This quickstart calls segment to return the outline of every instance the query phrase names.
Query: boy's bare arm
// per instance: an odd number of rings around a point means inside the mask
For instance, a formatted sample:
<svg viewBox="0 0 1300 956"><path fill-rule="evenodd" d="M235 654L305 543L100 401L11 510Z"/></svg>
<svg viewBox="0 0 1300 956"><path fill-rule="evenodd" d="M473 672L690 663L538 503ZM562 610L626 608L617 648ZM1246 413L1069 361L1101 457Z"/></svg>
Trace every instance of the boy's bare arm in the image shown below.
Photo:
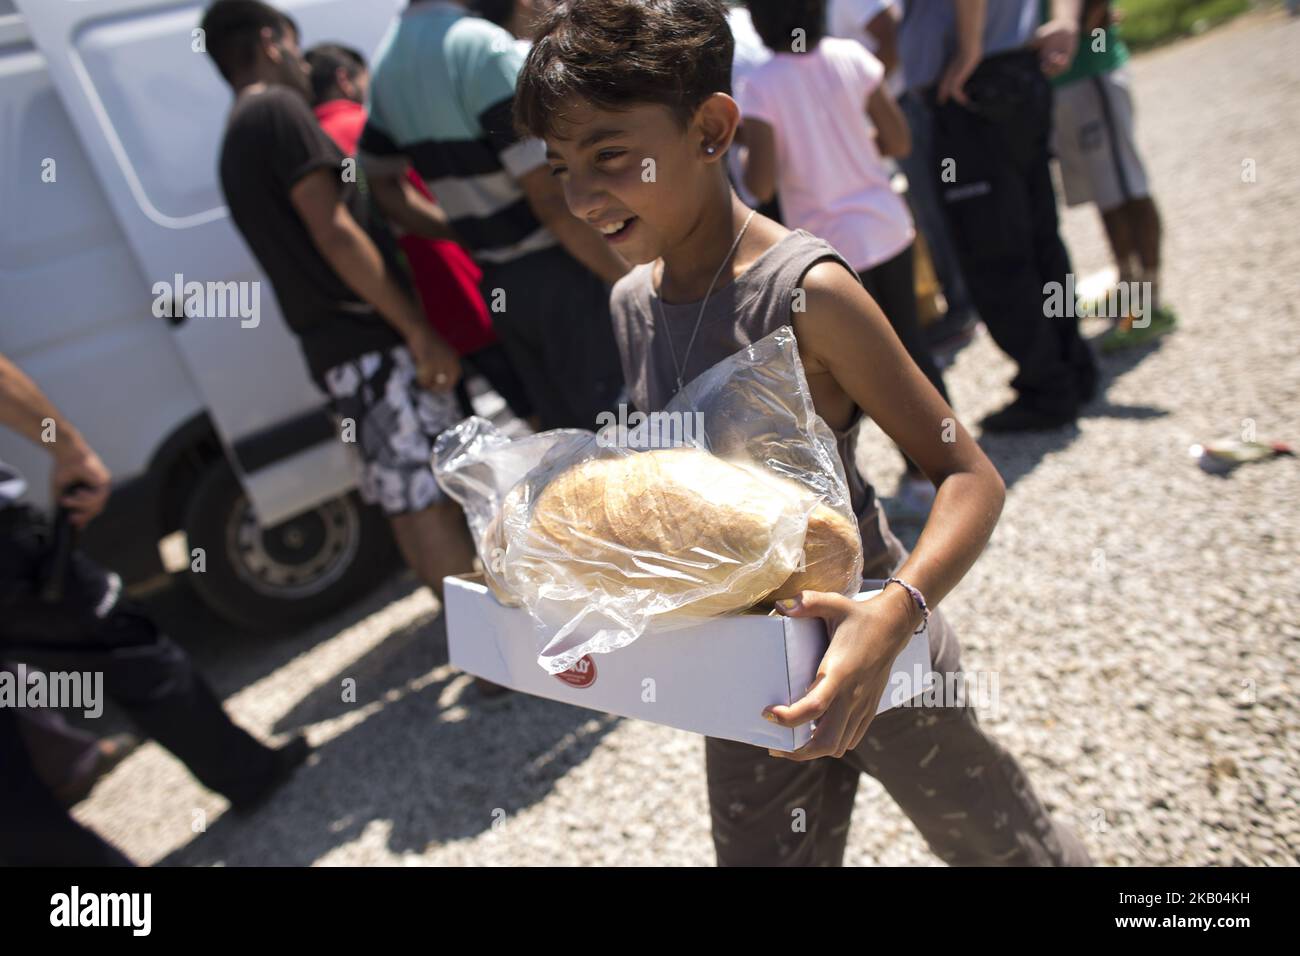
<svg viewBox="0 0 1300 956"><path fill-rule="evenodd" d="M1085 0L1082 19L1084 31L1090 35L1094 30L1107 28L1115 22L1115 12L1112 8L1110 0Z"/></svg>
<svg viewBox="0 0 1300 956"><path fill-rule="evenodd" d="M911 360L879 308L854 277L840 265L831 262L815 265L803 280L807 308L795 314L794 325L804 366L809 375L827 373L925 472L939 490L920 540L896 575L921 591L930 607L938 604L966 573L985 546L1000 513L1006 490L995 469L954 417L950 408ZM769 705L763 716L787 728L817 721L810 741L793 753L769 751L772 755L797 762L842 755L859 745L870 726L889 681L892 664L923 619L907 589L888 586L874 599L857 603L840 594L805 591L795 601L777 603L784 614L823 619L832 638L812 684L803 697L789 705Z"/></svg>
<svg viewBox="0 0 1300 956"><path fill-rule="evenodd" d="M41 444L47 422L53 422L56 430L75 435L75 430L31 378L0 353L0 425L13 430L34 443Z"/></svg>
<svg viewBox="0 0 1300 956"><path fill-rule="evenodd" d="M419 192L407 178L405 173L392 170L373 170L367 166L367 180L377 205L387 218L406 232L428 239L457 241L457 237L444 210Z"/></svg>
<svg viewBox="0 0 1300 956"><path fill-rule="evenodd" d="M979 64L982 57L982 39L986 10L986 0L952 0L956 27L956 49L940 77L937 87L937 102L942 104L951 99L966 105L968 100L964 92L964 84Z"/></svg>
<svg viewBox="0 0 1300 956"><path fill-rule="evenodd" d="M866 26L867 32L874 37L877 43L876 55L885 68L886 75L892 74L899 64L899 58L897 42L897 25L893 10L887 9L876 15Z"/></svg>
<svg viewBox="0 0 1300 956"><path fill-rule="evenodd" d="M806 310L795 317L795 329L801 355L808 372L827 371L839 385L927 475L937 488L937 496L923 532L907 563L896 573L919 589L933 608L956 586L984 549L1000 514L1006 489L994 466L956 418L952 410L912 361L876 302L842 266L828 262L813 267L805 278Z"/></svg>
<svg viewBox="0 0 1300 956"><path fill-rule="evenodd" d="M912 147L911 133L906 119L891 92L882 84L872 92L868 100L867 113L876 131L878 148L882 156L902 158L910 154Z"/></svg>
<svg viewBox="0 0 1300 956"><path fill-rule="evenodd" d="M53 459L51 478L54 500L71 511L71 521L80 528L102 510L108 499L112 477L99 457L69 420L63 415L30 377L0 353L0 426L8 427L49 451ZM75 484L85 485L83 489L70 495L63 490Z"/></svg>
<svg viewBox="0 0 1300 956"><path fill-rule="evenodd" d="M547 165L542 165L523 175L518 181L538 221L548 228L571 255L608 284L612 285L630 270L629 265L595 229L573 216L567 205L563 190Z"/></svg>
<svg viewBox="0 0 1300 956"><path fill-rule="evenodd" d="M746 188L762 203L770 202L776 194L777 182L777 163L775 133L770 124L758 119L745 119L737 138L747 149L743 177Z"/></svg>
<svg viewBox="0 0 1300 956"><path fill-rule="evenodd" d="M1049 77L1060 75L1069 69L1077 52L1078 37L1081 20L1082 0L1051 0L1051 18L1038 28L1033 44L1038 51L1042 70Z"/></svg>
<svg viewBox="0 0 1300 956"><path fill-rule="evenodd" d="M371 238L359 225L340 199L336 174L328 169L321 169L302 177L290 190L290 199L319 252L343 282L380 314L404 339L417 365L419 382L430 390L450 390L459 378L460 370L456 354L429 325L414 298L399 283Z"/></svg>

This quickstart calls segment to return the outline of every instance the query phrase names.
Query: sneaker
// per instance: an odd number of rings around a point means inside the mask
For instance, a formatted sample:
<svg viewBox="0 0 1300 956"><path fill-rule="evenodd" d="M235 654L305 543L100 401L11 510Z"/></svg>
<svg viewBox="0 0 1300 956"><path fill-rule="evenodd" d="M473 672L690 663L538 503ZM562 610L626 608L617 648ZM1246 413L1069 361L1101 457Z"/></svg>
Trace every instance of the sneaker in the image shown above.
<svg viewBox="0 0 1300 956"><path fill-rule="evenodd" d="M1067 411L1046 409L1031 404L1022 396L1004 408L985 417L980 423L983 431L987 433L1002 433L1054 430L1077 423L1077 408Z"/></svg>
<svg viewBox="0 0 1300 956"><path fill-rule="evenodd" d="M889 517L900 522L923 523L929 516L936 494L933 484L927 479L921 476L914 477L909 475L902 479L896 495L890 502L887 512Z"/></svg>
<svg viewBox="0 0 1300 956"><path fill-rule="evenodd" d="M313 749L303 734L299 734L272 752L272 766L266 777L250 789L237 794L226 794L232 808L236 813L245 814L257 809L277 790L292 777L294 773L309 757Z"/></svg>
<svg viewBox="0 0 1300 956"><path fill-rule="evenodd" d="M1102 339L1100 345L1101 351L1108 354L1144 345L1172 331L1177 325L1176 315L1166 307L1159 307L1153 311L1149 322L1143 327L1135 327L1131 316L1123 317Z"/></svg>

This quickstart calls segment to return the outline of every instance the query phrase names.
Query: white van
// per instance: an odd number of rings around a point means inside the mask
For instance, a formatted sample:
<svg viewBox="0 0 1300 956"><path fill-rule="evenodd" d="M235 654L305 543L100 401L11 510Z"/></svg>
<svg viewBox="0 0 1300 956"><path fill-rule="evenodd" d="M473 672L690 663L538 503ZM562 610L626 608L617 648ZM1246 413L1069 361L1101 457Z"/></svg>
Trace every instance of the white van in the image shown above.
<svg viewBox="0 0 1300 956"><path fill-rule="evenodd" d="M207 3L168 0L0 0L0 351L26 370L87 437L116 477L108 510L86 530L85 550L132 583L163 573L158 542L175 531L185 531L190 549L203 548L204 571L185 575L202 599L225 618L259 629L291 627L343 605L393 570L395 553L385 519L354 494L356 469L275 303L271 289L231 222L216 178L218 149L231 96L194 32ZM303 45L337 40L371 55L401 0L278 0L301 28ZM201 282L261 281L260 320L154 317L155 285L178 277ZM47 455L0 428L0 457L26 473L35 505L48 507Z"/></svg>

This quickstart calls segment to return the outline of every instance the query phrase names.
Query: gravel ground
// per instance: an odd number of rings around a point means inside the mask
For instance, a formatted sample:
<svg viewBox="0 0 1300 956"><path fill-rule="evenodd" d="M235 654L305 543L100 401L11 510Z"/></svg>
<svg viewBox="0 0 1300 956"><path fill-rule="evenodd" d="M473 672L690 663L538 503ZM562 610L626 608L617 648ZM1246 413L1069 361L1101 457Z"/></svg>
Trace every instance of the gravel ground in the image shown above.
<svg viewBox="0 0 1300 956"><path fill-rule="evenodd" d="M1073 431L982 441L1010 486L1006 511L986 555L944 606L960 631L966 669L997 674L1001 699L981 718L1023 763L1042 798L1105 865L1296 864L1300 856L1299 561L1300 477L1295 460L1280 459L1216 479L1195 468L1185 450L1194 441L1235 434L1251 419L1261 436L1300 441L1296 230L1300 143L1293 117L1300 92L1300 24L1277 14L1258 16L1134 61L1141 138L1167 228L1165 297L1179 312L1183 327L1157 347L1105 361L1105 390ZM173 864L711 864L701 740L694 735L518 696L484 704L448 662L435 600L407 577L316 629L269 643L230 632L170 593L155 599L160 616L194 653L244 725L271 736L305 728L320 753L263 811L237 820L160 748L148 744L116 770L75 813L142 862ZM874 781L863 779L847 852L853 864L938 865L916 832ZM948 378L959 415L969 425L1008 399L1009 364L984 336L961 353ZM1080 276L1108 265L1107 249L1093 210L1067 212L1064 229ZM861 465L887 495L902 472L898 455L871 425ZM359 702L341 703L340 681L355 678ZM1242 183L1244 160L1254 160L1256 182Z"/></svg>

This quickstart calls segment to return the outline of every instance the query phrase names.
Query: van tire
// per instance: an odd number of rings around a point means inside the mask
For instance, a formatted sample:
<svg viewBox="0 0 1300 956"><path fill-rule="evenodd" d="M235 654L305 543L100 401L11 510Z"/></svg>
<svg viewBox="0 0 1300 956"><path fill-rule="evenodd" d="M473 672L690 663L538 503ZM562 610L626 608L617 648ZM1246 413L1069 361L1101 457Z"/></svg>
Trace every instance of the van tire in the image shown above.
<svg viewBox="0 0 1300 956"><path fill-rule="evenodd" d="M296 630L348 605L378 585L397 567L397 553L387 521L377 509L364 504L353 491L270 529L258 528L246 495L231 466L222 460L208 466L185 507L183 526L188 542L190 567L181 573L201 600L221 618L253 632Z"/></svg>

